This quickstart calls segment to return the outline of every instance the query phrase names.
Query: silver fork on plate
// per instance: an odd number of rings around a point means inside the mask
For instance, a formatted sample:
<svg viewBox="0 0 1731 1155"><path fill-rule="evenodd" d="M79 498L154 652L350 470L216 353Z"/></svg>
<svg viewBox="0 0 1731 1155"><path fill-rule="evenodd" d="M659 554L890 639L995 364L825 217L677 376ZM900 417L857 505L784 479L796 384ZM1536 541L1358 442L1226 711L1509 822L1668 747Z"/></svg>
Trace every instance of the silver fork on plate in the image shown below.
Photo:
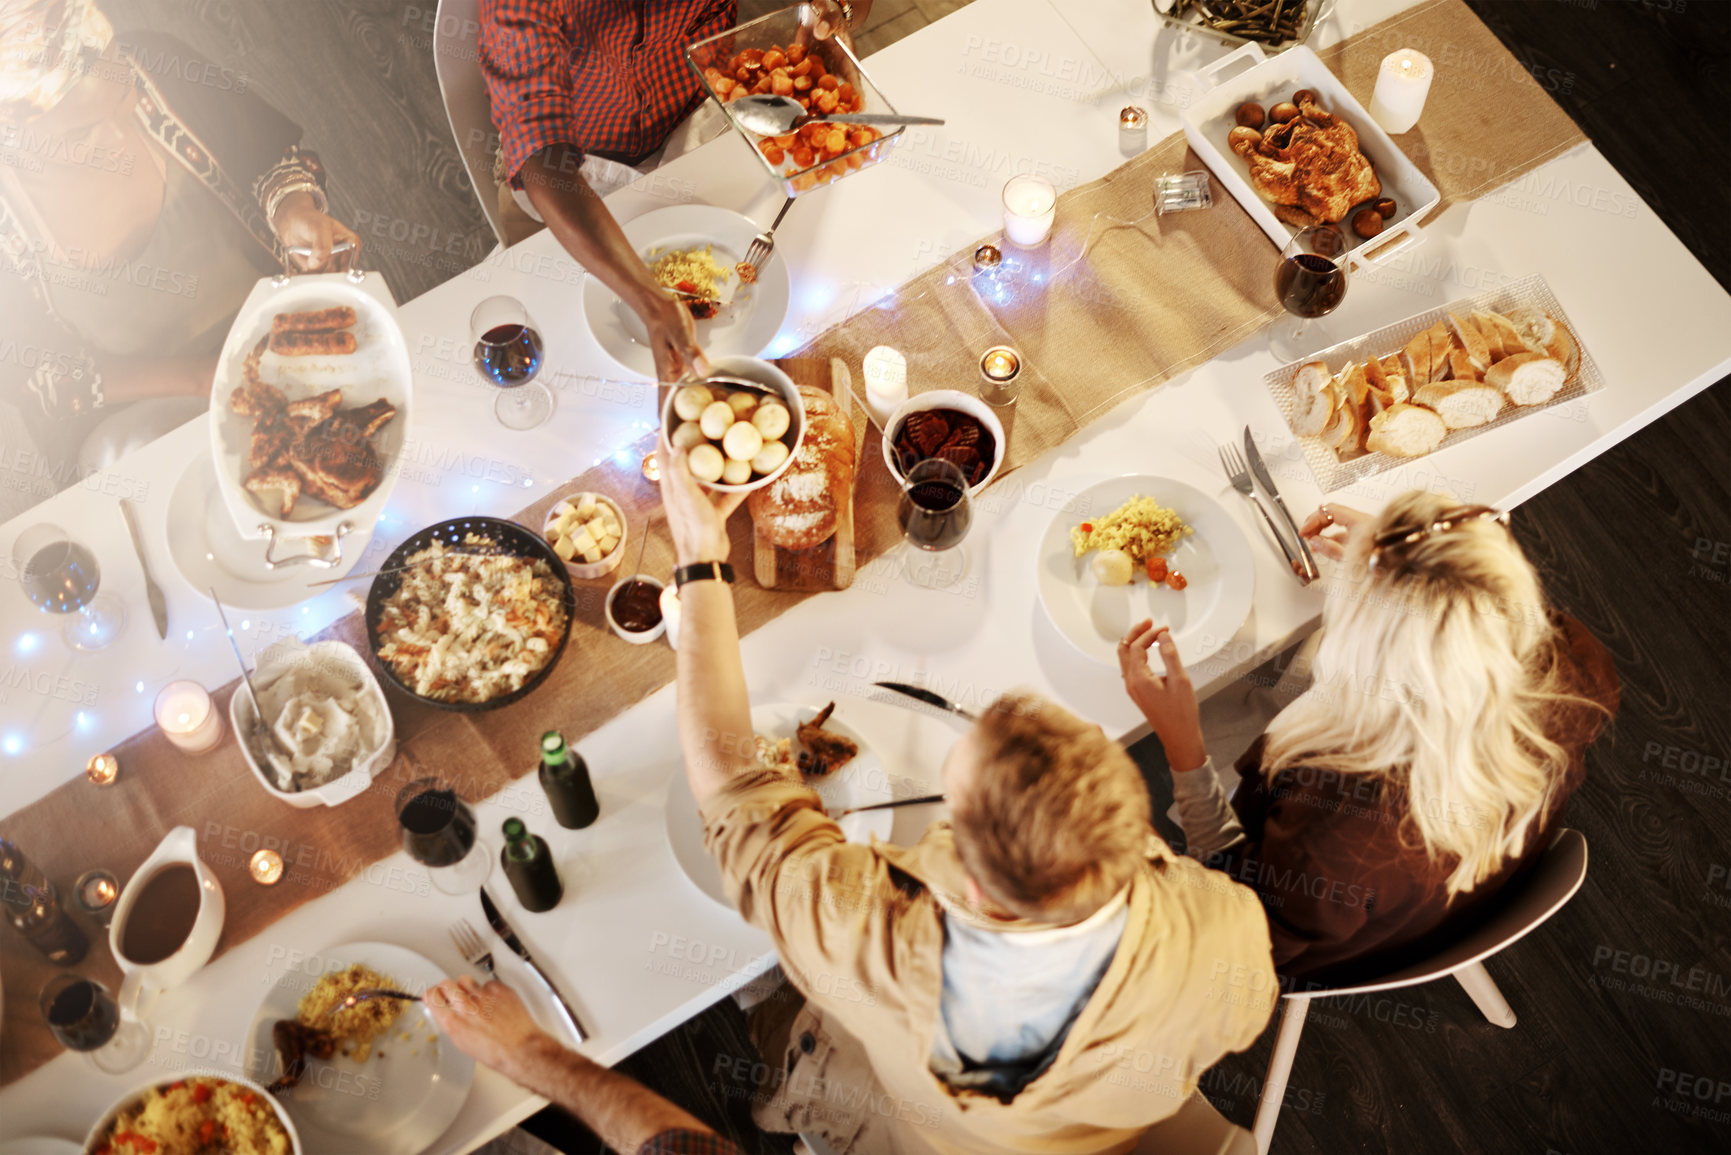
<svg viewBox="0 0 1731 1155"><path fill-rule="evenodd" d="M748 249L743 262L760 272L774 251L774 233L794 201L794 197L788 197L769 228L757 234Z"/></svg>
<svg viewBox="0 0 1731 1155"><path fill-rule="evenodd" d="M1230 444L1218 446L1221 462L1231 484L1240 494L1249 497L1261 514L1285 557L1289 570L1302 564L1281 534L1274 520L1256 491L1246 463L1240 451Z"/></svg>
<svg viewBox="0 0 1731 1155"><path fill-rule="evenodd" d="M466 920L458 920L449 927L452 940L468 963L479 968L490 977L496 975L492 953L478 934Z"/></svg>

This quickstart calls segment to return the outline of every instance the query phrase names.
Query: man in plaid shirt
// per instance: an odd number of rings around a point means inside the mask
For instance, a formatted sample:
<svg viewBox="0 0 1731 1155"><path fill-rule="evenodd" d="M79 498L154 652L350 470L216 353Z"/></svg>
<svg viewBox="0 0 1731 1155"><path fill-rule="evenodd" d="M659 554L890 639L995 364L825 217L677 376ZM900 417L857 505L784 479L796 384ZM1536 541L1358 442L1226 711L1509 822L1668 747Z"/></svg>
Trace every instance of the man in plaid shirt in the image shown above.
<svg viewBox="0 0 1731 1155"><path fill-rule="evenodd" d="M642 319L648 331L661 381L673 381L708 370L687 308L655 282L580 169L586 155L593 155L628 166L640 165L660 148L672 130L702 105L702 89L682 57L686 45L728 29L736 20L736 0L481 0L480 54L506 174L575 260L615 292ZM871 0L813 0L813 32L821 39L863 26Z"/></svg>

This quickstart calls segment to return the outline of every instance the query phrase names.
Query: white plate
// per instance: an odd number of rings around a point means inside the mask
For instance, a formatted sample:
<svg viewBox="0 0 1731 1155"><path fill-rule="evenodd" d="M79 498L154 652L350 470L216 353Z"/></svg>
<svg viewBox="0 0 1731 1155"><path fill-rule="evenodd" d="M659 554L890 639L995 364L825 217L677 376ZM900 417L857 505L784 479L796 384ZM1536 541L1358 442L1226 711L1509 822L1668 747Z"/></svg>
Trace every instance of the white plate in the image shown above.
<svg viewBox="0 0 1731 1155"><path fill-rule="evenodd" d="M673 773L665 812L668 837L678 863L694 884L713 900L731 910L733 905L726 895L718 867L704 845L701 817L682 766ZM834 715L823 727L858 744L859 753L852 761L826 778L806 778L816 789L830 812L893 799L890 776L876 752L856 730ZM751 714L754 732L772 739L793 738L798 724L816 715L818 707L778 703L754 707ZM841 829L849 842L866 843L873 837L887 841L894 823L893 809L851 814L840 820Z"/></svg>
<svg viewBox="0 0 1731 1155"><path fill-rule="evenodd" d="M462 1109L473 1079L474 1063L438 1031L424 1006L408 1003L391 1029L377 1040L364 1064L338 1055L328 1062L311 1060L299 1084L279 1097L300 1135L307 1155L418 1155L440 1137ZM360 962L389 979L400 989L419 995L446 977L439 967L413 951L392 944L363 942L330 947L315 954L323 968L317 973L288 971L265 997L247 1033L247 1076L266 1085L280 1075L281 1067L271 1036L274 1021L295 1016L299 1000L321 976ZM404 1030L411 1032L412 1042L399 1038Z"/></svg>
<svg viewBox="0 0 1731 1155"><path fill-rule="evenodd" d="M1038 555L1038 591L1044 611L1061 634L1086 656L1109 665L1117 665L1117 645L1132 624L1147 618L1169 625L1183 663L1192 666L1219 651L1246 620L1253 601L1254 568L1249 545L1237 523L1215 499L1182 481L1146 475L1132 475L1101 482L1084 489L1053 519L1040 545ZM1174 511L1195 531L1181 540L1168 561L1189 580L1182 592L1149 582L1145 574L1138 574L1127 587L1105 587L1091 574L1092 553L1075 559L1069 534L1072 527L1091 517L1104 517L1135 495L1150 497Z"/></svg>
<svg viewBox="0 0 1731 1155"><path fill-rule="evenodd" d="M78 1142L56 1137L40 1136L28 1136L0 1142L0 1155L81 1155L83 1148Z"/></svg>
<svg viewBox="0 0 1731 1155"><path fill-rule="evenodd" d="M261 524L273 525L278 539L333 534L339 524L347 523L353 531L371 531L400 473L400 451L407 438L411 416L412 377L406 343L396 320L394 302L379 273L371 273L358 285L343 274L301 275L280 287L270 278L260 280L242 307L224 345L215 378L210 415L211 450L222 485L221 492L236 529L246 538L264 539ZM264 381L280 388L291 401L341 387L344 408L358 407L383 398L393 405L397 414L370 441L382 465L381 481L367 498L351 509L342 510L305 495L289 518L276 516L243 486L253 421L231 409L229 394L243 382L242 364L261 336L269 333L275 314L347 305L355 310L356 353L339 356L284 357L266 352L259 372Z"/></svg>
<svg viewBox="0 0 1731 1155"><path fill-rule="evenodd" d="M202 452L184 471L170 496L167 531L171 559L178 572L202 595L213 587L226 607L264 611L287 608L327 591L330 587L312 587L308 583L340 577L354 568L371 536L370 527L349 534L342 542L343 560L331 569L302 564L271 571L264 564L266 542L243 538L235 528L223 498L210 455ZM285 541L278 548L296 554L309 548L305 542Z"/></svg>
<svg viewBox="0 0 1731 1155"><path fill-rule="evenodd" d="M790 311L791 285L787 260L771 256L755 285L739 286L732 302L714 319L695 322L698 343L709 357L733 355L759 356L772 343ZM648 262L652 250L687 249L711 244L717 262L734 265L742 259L761 227L747 217L716 206L695 204L671 206L649 212L621 226L634 250ZM593 276L585 277L582 312L589 329L604 352L626 371L654 379L657 372L642 321L609 289Z"/></svg>

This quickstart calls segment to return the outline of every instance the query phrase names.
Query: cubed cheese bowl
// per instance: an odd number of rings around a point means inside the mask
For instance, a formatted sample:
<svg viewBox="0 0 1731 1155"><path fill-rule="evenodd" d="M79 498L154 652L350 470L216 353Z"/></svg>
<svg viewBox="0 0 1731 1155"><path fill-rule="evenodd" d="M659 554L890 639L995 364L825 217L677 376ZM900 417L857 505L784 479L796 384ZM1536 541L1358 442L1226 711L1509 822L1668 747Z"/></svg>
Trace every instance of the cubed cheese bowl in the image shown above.
<svg viewBox="0 0 1731 1155"><path fill-rule="evenodd" d="M574 579L592 579L604 576L617 568L623 556L628 527L624 512L617 503L603 494L573 488L569 493L560 494L548 511L542 529L542 536L561 558Z"/></svg>

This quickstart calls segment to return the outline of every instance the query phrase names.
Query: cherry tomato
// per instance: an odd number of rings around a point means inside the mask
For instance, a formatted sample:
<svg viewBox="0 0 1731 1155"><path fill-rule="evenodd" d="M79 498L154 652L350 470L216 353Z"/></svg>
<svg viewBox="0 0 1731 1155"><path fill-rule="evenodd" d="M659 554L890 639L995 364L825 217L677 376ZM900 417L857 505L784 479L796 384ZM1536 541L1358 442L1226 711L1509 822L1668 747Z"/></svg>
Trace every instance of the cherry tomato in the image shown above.
<svg viewBox="0 0 1731 1155"><path fill-rule="evenodd" d="M1158 583L1166 580L1168 572L1166 559L1158 556L1148 559L1146 568L1148 576L1152 582Z"/></svg>
<svg viewBox="0 0 1731 1155"><path fill-rule="evenodd" d="M1188 581L1182 573L1173 569L1167 574L1166 583L1170 589L1181 591L1187 587Z"/></svg>

